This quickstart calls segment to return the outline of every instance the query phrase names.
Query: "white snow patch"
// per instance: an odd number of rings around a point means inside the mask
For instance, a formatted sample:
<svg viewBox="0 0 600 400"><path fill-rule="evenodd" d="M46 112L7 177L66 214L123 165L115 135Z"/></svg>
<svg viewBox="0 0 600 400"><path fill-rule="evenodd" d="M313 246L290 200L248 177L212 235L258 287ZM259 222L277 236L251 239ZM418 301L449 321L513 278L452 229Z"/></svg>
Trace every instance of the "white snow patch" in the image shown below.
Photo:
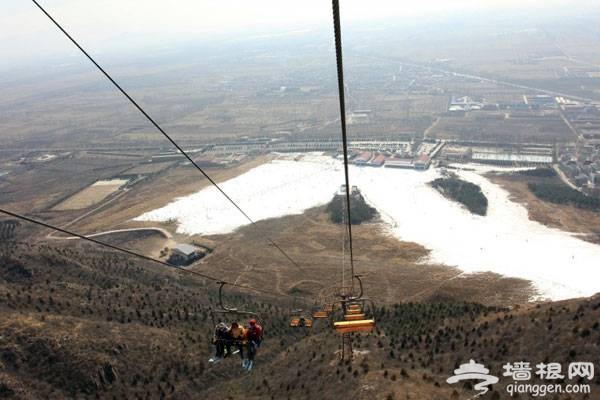
<svg viewBox="0 0 600 400"><path fill-rule="evenodd" d="M460 205L445 198L427 183L440 176L438 170L421 171L350 166L351 185L357 185L369 203L376 207L390 233L400 239L421 244L431 250L429 261L458 267L468 273L490 271L507 276L532 280L542 297L555 300L592 295L600 290L600 246L580 240L572 234L548 227L529 219L525 208L509 199L509 193L481 175L491 169L479 167L474 171L454 170L461 178L479 185L489 201L487 217L474 215ZM312 153L296 161L290 156L264 164L222 184L222 188L256 221L291 214L299 214L312 207L327 203L343 182L343 170L340 161ZM135 220L166 221L175 217L179 221L178 232L189 234L210 234L229 233L249 222L214 188L210 187L141 216Z"/></svg>
<svg viewBox="0 0 600 400"><path fill-rule="evenodd" d="M300 214L312 207L329 202L343 178L342 164L335 160L318 154L308 154L299 161L294 161L292 156L287 155L257 167L220 185L223 190L255 221L287 215ZM175 218L179 224L176 232L187 234L222 234L229 233L241 226L248 225L249 221L215 188L211 186L189 196L180 198L164 207L141 215L135 221L165 221Z"/></svg>

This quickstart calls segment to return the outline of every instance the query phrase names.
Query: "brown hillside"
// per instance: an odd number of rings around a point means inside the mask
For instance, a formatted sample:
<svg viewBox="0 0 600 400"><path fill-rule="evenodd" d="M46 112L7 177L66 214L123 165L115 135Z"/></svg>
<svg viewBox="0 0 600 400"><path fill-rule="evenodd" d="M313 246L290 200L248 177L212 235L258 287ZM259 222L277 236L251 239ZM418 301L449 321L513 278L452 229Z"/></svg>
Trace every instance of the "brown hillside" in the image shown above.
<svg viewBox="0 0 600 400"><path fill-rule="evenodd" d="M66 247L21 245L2 246L0 265L0 396L17 399L62 398L124 398L172 399L263 398L434 399L468 398L474 394L468 385L448 385L445 381L456 367L472 358L500 375L504 363L526 360L536 364L544 360L566 364L572 361L600 362L600 298L585 299L505 309L445 298L418 303L382 304L377 311L378 328L374 334L355 338L355 360L350 363L339 363L338 356L339 340L322 321L317 322L312 335L305 331L291 331L286 320L291 304L283 298L276 299L233 291L226 300L231 303L257 310L264 316L267 336L258 356L256 368L249 374L242 372L237 356L213 367L206 363L212 351L209 339L212 329L207 310L216 297L213 285L178 273L135 261L116 254L78 246ZM488 397L504 399L507 394L499 383ZM592 395L600 393L600 378L591 381Z"/></svg>

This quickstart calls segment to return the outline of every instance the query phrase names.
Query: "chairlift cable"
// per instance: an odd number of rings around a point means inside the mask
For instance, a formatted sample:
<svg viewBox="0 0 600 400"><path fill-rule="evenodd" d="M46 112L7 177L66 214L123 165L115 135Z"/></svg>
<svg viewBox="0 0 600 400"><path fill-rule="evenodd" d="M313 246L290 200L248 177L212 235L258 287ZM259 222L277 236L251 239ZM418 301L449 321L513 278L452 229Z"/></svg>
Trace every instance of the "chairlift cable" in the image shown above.
<svg viewBox="0 0 600 400"><path fill-rule="evenodd" d="M147 256L125 248L98 240L57 226L4 209L0 207L0 212L12 217L47 228L87 241L94 243L98 245L118 251L129 255L165 266L183 273L187 273L193 275L215 282L223 282L230 286L253 291L278 297L282 296L287 297L297 298L299 297L283 293L279 293L246 285L228 282L204 273L197 272L193 270L180 268L163 261ZM308 302L310 299L301 297Z"/></svg>
<svg viewBox="0 0 600 400"><path fill-rule="evenodd" d="M339 0L332 0L334 30L336 58L339 100L343 150L345 179L346 199L346 208L347 224L349 247L351 276L354 277L353 249L352 240L351 213L350 204L350 197L351 189L349 181L348 150L346 122L345 101L344 85L343 64L342 51L341 30L339 4ZM353 289L353 278L351 286Z"/></svg>
<svg viewBox="0 0 600 400"><path fill-rule="evenodd" d="M36 0L31 0L54 24L94 65L143 115L164 137L168 139L175 148L221 193L253 226L257 226L256 222L219 186L183 149L176 141L172 139L170 135L166 133L163 129L106 71L95 60ZM291 263L298 269L302 270L299 264L295 261L278 245L274 241L268 237L264 236L268 243L274 247Z"/></svg>
<svg viewBox="0 0 600 400"><path fill-rule="evenodd" d="M345 285L345 279L346 257L346 241L347 235L346 237L347 231L345 221L346 217L342 215L342 219L344 223L344 228L342 234L342 248L341 277L342 287L346 286Z"/></svg>

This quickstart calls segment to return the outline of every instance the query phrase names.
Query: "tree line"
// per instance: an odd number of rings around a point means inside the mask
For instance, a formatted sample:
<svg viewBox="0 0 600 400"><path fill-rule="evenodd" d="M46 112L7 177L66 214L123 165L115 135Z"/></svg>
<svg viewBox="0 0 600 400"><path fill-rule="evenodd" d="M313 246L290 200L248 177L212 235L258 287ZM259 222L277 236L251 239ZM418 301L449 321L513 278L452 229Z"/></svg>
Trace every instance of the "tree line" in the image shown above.
<svg viewBox="0 0 600 400"><path fill-rule="evenodd" d="M376 209L368 205L361 194L353 194L351 197L350 207L351 215L351 224L356 225L373 219L377 214ZM332 221L339 224L345 223L346 219L346 198L342 195L335 195L331 202L326 207Z"/></svg>
<svg viewBox="0 0 600 400"><path fill-rule="evenodd" d="M528 185L529 190L535 194L538 198L557 204L562 204L571 205L583 209L594 211L600 211L600 198L588 196L561 183L540 183L530 182Z"/></svg>
<svg viewBox="0 0 600 400"><path fill-rule="evenodd" d="M534 169L524 170L518 171L519 176L520 175L532 177L548 178L552 178L557 176L556 171L550 168L536 168Z"/></svg>
<svg viewBox="0 0 600 400"><path fill-rule="evenodd" d="M487 212L488 201L478 185L460 179L456 177L450 177L446 178L438 178L431 182L430 184L445 196L464 205L470 212L478 215L485 216Z"/></svg>

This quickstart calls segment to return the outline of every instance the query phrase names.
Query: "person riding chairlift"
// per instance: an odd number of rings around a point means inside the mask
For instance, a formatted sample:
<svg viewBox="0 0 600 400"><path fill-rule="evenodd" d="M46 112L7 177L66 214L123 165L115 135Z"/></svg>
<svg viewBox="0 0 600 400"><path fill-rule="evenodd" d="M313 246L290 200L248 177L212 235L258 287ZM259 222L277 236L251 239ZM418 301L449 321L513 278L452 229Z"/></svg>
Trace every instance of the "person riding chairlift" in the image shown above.
<svg viewBox="0 0 600 400"><path fill-rule="evenodd" d="M263 338L263 331L261 326L257 323L255 319L251 319L247 330L245 336L247 342L248 350L248 358L247 363L242 365L246 371L250 372L253 366L254 360L257 350L261 343Z"/></svg>
<svg viewBox="0 0 600 400"><path fill-rule="evenodd" d="M244 358L244 349L246 330L243 326L239 325L238 322L232 322L231 327L229 331L229 335L230 341L227 346L227 350L229 353L231 345L236 346L242 360L242 367L246 368L245 367L247 362Z"/></svg>
<svg viewBox="0 0 600 400"><path fill-rule="evenodd" d="M230 342L230 330L228 326L223 322L221 322L215 326L215 329L212 343L215 345L215 356L208 361L211 363L219 363L226 356L225 352L228 340Z"/></svg>

